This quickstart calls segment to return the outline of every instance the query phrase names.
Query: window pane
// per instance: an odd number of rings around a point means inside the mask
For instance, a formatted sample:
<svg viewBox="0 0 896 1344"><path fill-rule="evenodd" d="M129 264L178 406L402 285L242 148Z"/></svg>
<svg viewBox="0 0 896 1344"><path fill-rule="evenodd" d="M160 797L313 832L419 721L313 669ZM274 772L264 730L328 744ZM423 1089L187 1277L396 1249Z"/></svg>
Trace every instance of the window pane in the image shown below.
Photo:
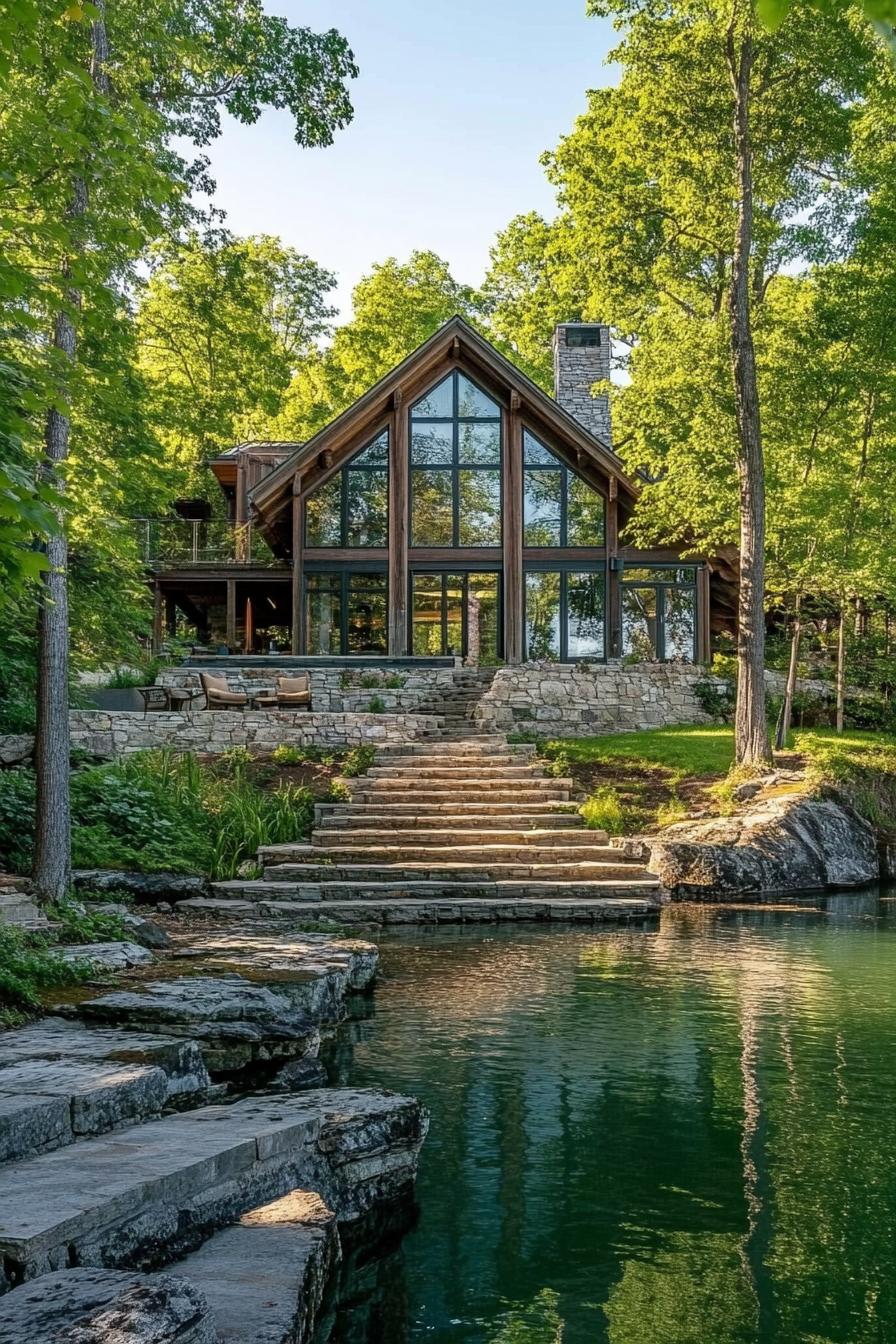
<svg viewBox="0 0 896 1344"><path fill-rule="evenodd" d="M524 450L524 461L526 465L536 465L559 466L559 460L528 431L524 430L523 436Z"/></svg>
<svg viewBox="0 0 896 1344"><path fill-rule="evenodd" d="M446 643L445 654L462 653L463 628L462 621L464 590L464 575L448 574L445 577L445 593Z"/></svg>
<svg viewBox="0 0 896 1344"><path fill-rule="evenodd" d="M442 633L442 576L438 574L414 574L412 580L412 636L413 653L418 656L433 655L439 656L444 653Z"/></svg>
<svg viewBox="0 0 896 1344"><path fill-rule="evenodd" d="M567 654L568 658L603 658L605 650L604 620L605 588L603 572L567 573Z"/></svg>
<svg viewBox="0 0 896 1344"><path fill-rule="evenodd" d="M341 654L341 576L337 574L310 574L307 578L306 601L306 635L308 654L315 655Z"/></svg>
<svg viewBox="0 0 896 1344"><path fill-rule="evenodd" d="M383 431L370 445L359 454L350 460L349 466L364 466L385 465L388 460L388 431Z"/></svg>
<svg viewBox="0 0 896 1344"><path fill-rule="evenodd" d="M341 544L341 500L342 472L335 475L309 497L306 503L306 546L313 547L332 546Z"/></svg>
<svg viewBox="0 0 896 1344"><path fill-rule="evenodd" d="M500 465L500 423L482 422L480 423L464 423L459 426L459 460L461 464Z"/></svg>
<svg viewBox="0 0 896 1344"><path fill-rule="evenodd" d="M451 465L453 460L453 422L441 423L416 424L412 428L411 453L411 463L416 466L437 465Z"/></svg>
<svg viewBox="0 0 896 1344"><path fill-rule="evenodd" d="M497 546L501 544L501 498L500 471L480 470L463 470L459 471L459 545L464 546Z"/></svg>
<svg viewBox="0 0 896 1344"><path fill-rule="evenodd" d="M411 474L412 498L412 530L411 545L416 546L451 546L453 541L452 472L445 470L426 470L414 469Z"/></svg>
<svg viewBox="0 0 896 1344"><path fill-rule="evenodd" d="M526 573L526 655L529 660L542 659L560 660L560 590L561 574L554 572Z"/></svg>
<svg viewBox="0 0 896 1344"><path fill-rule="evenodd" d="M352 547L387 546L388 473L381 469L370 470L352 470L347 473L347 501L348 515L346 545Z"/></svg>
<svg viewBox="0 0 896 1344"><path fill-rule="evenodd" d="M442 418L450 418L454 415L453 394L453 380L451 374L434 387L422 398L411 407L411 414L415 417Z"/></svg>
<svg viewBox="0 0 896 1344"><path fill-rule="evenodd" d="M695 654L696 606L696 590L691 588L668 587L664 591L664 647L663 656L667 659L681 659L693 662Z"/></svg>
<svg viewBox="0 0 896 1344"><path fill-rule="evenodd" d="M349 579L347 637L347 653L352 654L385 654L387 649L386 616L386 606L387 580L385 575L350 574Z"/></svg>
<svg viewBox="0 0 896 1344"><path fill-rule="evenodd" d="M654 660L657 656L657 590L653 588L638 588L622 586L623 654L636 656L644 660Z"/></svg>
<svg viewBox="0 0 896 1344"><path fill-rule="evenodd" d="M458 374L458 405L457 414L462 417L495 418L500 417L500 407L474 384L464 374Z"/></svg>
<svg viewBox="0 0 896 1344"><path fill-rule="evenodd" d="M696 579L696 570L692 567L672 567L630 568L626 566L623 575L624 582L657 583L677 583L681 584L694 583Z"/></svg>
<svg viewBox="0 0 896 1344"><path fill-rule="evenodd" d="M480 574L468 574L466 608L467 616L467 643L466 656L487 665L496 663L498 656L499 617L499 574L492 572Z"/></svg>
<svg viewBox="0 0 896 1344"><path fill-rule="evenodd" d="M562 471L540 469L524 472L524 543L529 546L538 547L560 546L561 542L561 511Z"/></svg>
<svg viewBox="0 0 896 1344"><path fill-rule="evenodd" d="M570 471L568 475L567 514L567 532L566 545L571 546L600 546L604 544L604 504L603 497L595 491L583 480Z"/></svg>

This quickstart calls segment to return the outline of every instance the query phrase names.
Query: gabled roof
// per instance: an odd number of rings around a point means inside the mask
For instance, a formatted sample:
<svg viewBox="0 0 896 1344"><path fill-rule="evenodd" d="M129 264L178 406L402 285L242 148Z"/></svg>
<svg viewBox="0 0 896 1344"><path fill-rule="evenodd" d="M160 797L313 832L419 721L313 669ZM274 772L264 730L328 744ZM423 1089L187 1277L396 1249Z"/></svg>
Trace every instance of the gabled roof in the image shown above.
<svg viewBox="0 0 896 1344"><path fill-rule="evenodd" d="M336 418L288 456L281 464L254 487L249 496L252 507L269 515L278 511L290 493L293 477L305 467L311 465L333 438L348 436L356 423L359 434L363 432L365 420L385 412L395 391L411 380L417 367L433 362L442 351L447 357L456 339L460 343L461 357L464 349L489 370L494 378L519 394L524 404L534 409L561 439L586 453L634 502L639 490L626 473L622 462L609 445L595 436L540 388L459 315L455 315Z"/></svg>

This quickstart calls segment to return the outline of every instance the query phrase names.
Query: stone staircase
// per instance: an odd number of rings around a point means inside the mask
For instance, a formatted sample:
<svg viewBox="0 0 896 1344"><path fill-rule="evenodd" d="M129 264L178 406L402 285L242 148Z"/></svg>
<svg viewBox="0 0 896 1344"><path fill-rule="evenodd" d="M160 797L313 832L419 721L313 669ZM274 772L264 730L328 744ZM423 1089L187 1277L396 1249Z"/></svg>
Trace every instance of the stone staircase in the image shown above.
<svg viewBox="0 0 896 1344"><path fill-rule="evenodd" d="M573 780L548 776L530 744L511 744L502 734L484 734L382 747L368 773L353 782L350 801L319 804L310 843L272 846L259 852L263 878L215 883L211 898L182 901L177 908L235 917L318 918L389 923L486 921L495 919L640 920L657 912L662 894L656 877L609 843L607 833L587 829L572 800ZM468 710L458 710L458 723Z"/></svg>
<svg viewBox="0 0 896 1344"><path fill-rule="evenodd" d="M253 1051L274 1070L285 1060L314 1063L320 1027L337 1019L342 1006L333 993L368 981L375 971L375 948L358 943L296 945L246 936L254 982L234 975L241 951L213 941L209 956L231 957L218 981L190 974L179 980L135 984L4 1035L0 1041L0 1344L69 1339L151 1341L155 1344L248 1344L288 1340L310 1344L318 1309L339 1257L339 1227L407 1205L427 1115L415 1099L377 1091L323 1088L247 1096L241 1085L224 1100L236 1048Z"/></svg>
<svg viewBox="0 0 896 1344"><path fill-rule="evenodd" d="M428 696L419 707L418 712L438 716L443 720L439 736L443 739L465 738L474 730L476 706L492 684L496 668L469 668L454 669L452 688Z"/></svg>

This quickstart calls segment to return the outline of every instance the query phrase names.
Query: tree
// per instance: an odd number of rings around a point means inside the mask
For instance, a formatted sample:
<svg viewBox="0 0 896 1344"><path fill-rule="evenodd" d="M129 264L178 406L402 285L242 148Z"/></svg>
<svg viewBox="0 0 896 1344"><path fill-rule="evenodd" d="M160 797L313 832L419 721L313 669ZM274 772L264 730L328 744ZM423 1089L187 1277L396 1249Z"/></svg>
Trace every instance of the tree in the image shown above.
<svg viewBox="0 0 896 1344"><path fill-rule="evenodd" d="M142 248L188 215L190 190L209 185L202 160L189 165L171 147L175 135L202 147L218 134L222 109L246 123L255 122L264 106L286 107L292 112L298 144L326 144L352 114L345 84L356 72L350 50L337 32L315 34L264 14L258 0L197 1L186 6L178 0L123 1L106 17L103 5L72 4L63 12L26 0L0 19L0 71L5 93L2 121L6 192L0 225L6 258L0 293L17 325L18 355L31 386L50 391L45 421L45 474L58 495L64 483L70 435L70 406L83 373L78 350L79 325L84 307L115 309ZM36 890L46 900L62 897L68 885L68 816L66 553L64 528L50 534L43 590L36 760L39 792ZM41 317L53 330L49 346L37 338Z"/></svg>
<svg viewBox="0 0 896 1344"><path fill-rule="evenodd" d="M278 410L296 366L313 352L335 311L324 300L337 281L314 262L268 236L241 238L219 231L202 236L192 232L180 245L159 247L136 317L140 368L151 391L154 423L170 463L180 468L182 489L201 490L206 487L205 459L241 440L257 437Z"/></svg>
<svg viewBox="0 0 896 1344"><path fill-rule="evenodd" d="M560 197L562 227L550 226L566 266L552 253L550 282L569 294L583 294L581 317L610 321L625 348L630 382L615 392L617 445L632 472L644 467L650 476L634 532L642 538L672 531L692 549L739 539L741 552L737 758L743 764L770 758L762 686L764 626L764 490L760 392L753 347L763 329L767 299L783 270L826 258L854 207L846 182L855 127L861 116L865 93L879 71L880 54L871 31L861 23L825 24L798 6L774 35L758 29L748 0L674 0L661 8L641 0L592 0L590 12L614 17L624 37L612 57L623 70L617 86L590 93L588 111L545 163ZM496 253L503 272L514 271L513 251L531 260L524 238L503 236ZM732 529L732 486L739 527Z"/></svg>

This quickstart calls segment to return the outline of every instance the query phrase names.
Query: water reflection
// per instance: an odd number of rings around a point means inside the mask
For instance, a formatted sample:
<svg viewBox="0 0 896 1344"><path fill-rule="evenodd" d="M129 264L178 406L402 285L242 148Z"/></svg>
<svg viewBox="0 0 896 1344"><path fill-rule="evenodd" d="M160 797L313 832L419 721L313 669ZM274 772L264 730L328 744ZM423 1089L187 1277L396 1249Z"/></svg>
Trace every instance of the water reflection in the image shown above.
<svg viewBox="0 0 896 1344"><path fill-rule="evenodd" d="M863 1344L896 1337L894 1222L896 1183L891 1155L894 1084L890 1068L896 1031L896 906L873 895L849 894L793 908L684 908L666 912L657 932L449 930L395 937L383 945L386 973L371 1021L353 1025L353 1053L342 1051L339 1072L353 1083L389 1086L421 1094L434 1114L418 1183L420 1222L401 1245L364 1272L346 1276L352 1302L329 1325L330 1344L403 1344L422 1339L483 1344L738 1344L743 1341Z"/></svg>

